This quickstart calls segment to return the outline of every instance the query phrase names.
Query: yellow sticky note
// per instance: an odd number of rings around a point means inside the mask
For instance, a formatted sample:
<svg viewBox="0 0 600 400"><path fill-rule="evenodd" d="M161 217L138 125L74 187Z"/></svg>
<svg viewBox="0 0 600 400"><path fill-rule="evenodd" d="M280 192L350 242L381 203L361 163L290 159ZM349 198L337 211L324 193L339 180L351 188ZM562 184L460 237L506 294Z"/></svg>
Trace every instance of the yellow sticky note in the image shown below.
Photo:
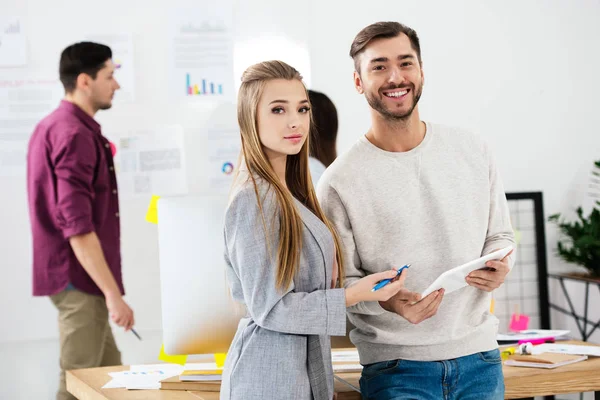
<svg viewBox="0 0 600 400"><path fill-rule="evenodd" d="M226 353L215 353L214 356L216 364L218 368L223 368L226 358Z"/></svg>
<svg viewBox="0 0 600 400"><path fill-rule="evenodd" d="M181 365L185 365L187 359L187 355L169 355L165 353L164 348L164 343L161 347L160 353L158 357L159 360L164 361L170 363L180 364Z"/></svg>
<svg viewBox="0 0 600 400"><path fill-rule="evenodd" d="M514 233L515 237L515 241L518 246L521 242L522 234L520 230L515 230Z"/></svg>
<svg viewBox="0 0 600 400"><path fill-rule="evenodd" d="M495 302L494 298L491 298L490 309L490 313L493 314L494 312L495 306Z"/></svg>
<svg viewBox="0 0 600 400"><path fill-rule="evenodd" d="M157 206L157 202L160 197L160 196L153 195L150 202L145 219L146 219L146 221L154 224L158 224Z"/></svg>

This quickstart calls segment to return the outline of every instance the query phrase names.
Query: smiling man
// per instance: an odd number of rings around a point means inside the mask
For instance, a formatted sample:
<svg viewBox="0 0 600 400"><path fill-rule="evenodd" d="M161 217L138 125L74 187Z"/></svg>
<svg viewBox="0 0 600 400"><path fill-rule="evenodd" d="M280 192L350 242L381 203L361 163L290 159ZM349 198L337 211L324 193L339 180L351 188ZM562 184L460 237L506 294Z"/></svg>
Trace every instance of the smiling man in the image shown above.
<svg viewBox="0 0 600 400"><path fill-rule="evenodd" d="M363 302L348 308L348 315L355 328L349 335L359 351L361 363L365 365L360 382L363 399L503 399L504 387L500 356L495 339L498 321L489 311L491 292L502 284L512 265L511 257L488 263L488 270L474 271L467 279L468 286L445 296L443 288L421 299L420 293L444 271L515 243L504 191L494 160L488 148L479 137L463 130L421 121L417 107L425 83L419 39L415 31L397 22L379 22L366 27L356 37L349 51L355 65L354 84L357 92L364 95L370 107L371 127L347 153L337 158L321 178L318 188L318 196L325 214L335 226L343 243L347 286L364 276L409 263L404 289L387 302Z"/></svg>

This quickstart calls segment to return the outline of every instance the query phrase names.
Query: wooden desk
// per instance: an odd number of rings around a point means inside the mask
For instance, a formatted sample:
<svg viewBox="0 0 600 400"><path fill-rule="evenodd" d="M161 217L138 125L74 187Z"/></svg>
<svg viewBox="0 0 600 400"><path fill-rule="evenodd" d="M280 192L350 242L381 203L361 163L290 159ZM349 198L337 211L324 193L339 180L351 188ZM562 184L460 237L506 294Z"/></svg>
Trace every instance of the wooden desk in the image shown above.
<svg viewBox="0 0 600 400"><path fill-rule="evenodd" d="M600 358L591 358L585 361L550 370L531 368L503 366L506 390L505 399L515 399L569 393L595 391L595 399L600 400ZM67 372L67 390L80 399L95 400L218 400L218 393L154 390L101 389L102 386L111 380L109 372L128 370L126 366L110 367L74 370ZM338 400L360 400L360 394L352 390L351 385L358 388L359 384L360 373L346 373L337 375L335 382L335 390L339 393ZM590 343L570 341L566 343L586 345Z"/></svg>
<svg viewBox="0 0 600 400"><path fill-rule="evenodd" d="M116 389L102 389L102 387L112 379L108 374L114 372L129 370L129 366L119 366L115 367L107 367L73 370L67 371L66 378L68 391L79 399L92 400L208 400L219 400L219 393L215 392L200 392L169 390L138 390ZM360 399L360 394L354 391L348 384L336 379L335 382L335 390L339 392L338 400Z"/></svg>
<svg viewBox="0 0 600 400"><path fill-rule="evenodd" d="M503 366L503 370L505 385L505 399L519 399L550 395L595 391L595 400L600 400L600 356L585 361L552 369L548 369ZM348 374L339 374L338 376L351 385L359 386L360 373L352 373ZM580 345L594 345L589 343L577 341L565 341L565 343ZM360 399L360 395L353 397L344 397L348 399Z"/></svg>

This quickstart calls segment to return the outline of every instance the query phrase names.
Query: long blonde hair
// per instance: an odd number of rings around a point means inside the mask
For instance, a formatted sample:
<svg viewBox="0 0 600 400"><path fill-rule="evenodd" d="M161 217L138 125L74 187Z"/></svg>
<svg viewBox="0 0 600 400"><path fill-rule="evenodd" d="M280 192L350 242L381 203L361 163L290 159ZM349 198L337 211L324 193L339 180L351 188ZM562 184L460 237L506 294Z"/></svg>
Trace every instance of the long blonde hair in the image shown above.
<svg viewBox="0 0 600 400"><path fill-rule="evenodd" d="M267 81L276 79L297 80L302 82L302 77L298 71L284 62L274 60L251 65L242 75L242 83L239 90L237 111L241 137L242 148L241 157L244 161L253 184L263 221L263 226L267 235L267 228L264 217L264 212L257 185L255 175L267 182L274 191L279 209L279 242L277 256L276 284L279 289L283 291L289 288L298 269L302 245L302 235L303 225L300 214L294 203L293 198L297 199L316 215L328 228L333 236L338 264L338 274L340 285L343 286L344 272L340 238L333 226L325 216L319 204L313 187L308 165L309 149L309 136L297 155L287 155L286 170L286 182L288 189L280 182L265 153L259 138L257 123L257 107Z"/></svg>

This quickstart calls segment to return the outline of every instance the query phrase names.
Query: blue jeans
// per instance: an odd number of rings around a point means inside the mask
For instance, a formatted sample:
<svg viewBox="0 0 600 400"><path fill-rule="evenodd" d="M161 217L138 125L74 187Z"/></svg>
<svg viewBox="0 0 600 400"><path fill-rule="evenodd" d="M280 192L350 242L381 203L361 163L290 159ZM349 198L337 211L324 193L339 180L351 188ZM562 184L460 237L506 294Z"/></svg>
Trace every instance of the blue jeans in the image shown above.
<svg viewBox="0 0 600 400"><path fill-rule="evenodd" d="M504 381L500 353L497 349L449 360L428 362L420 361L398 360L385 361L364 366L360 380L360 387L363 400L396 400L403 399L432 400L500 400L504 399Z"/></svg>

